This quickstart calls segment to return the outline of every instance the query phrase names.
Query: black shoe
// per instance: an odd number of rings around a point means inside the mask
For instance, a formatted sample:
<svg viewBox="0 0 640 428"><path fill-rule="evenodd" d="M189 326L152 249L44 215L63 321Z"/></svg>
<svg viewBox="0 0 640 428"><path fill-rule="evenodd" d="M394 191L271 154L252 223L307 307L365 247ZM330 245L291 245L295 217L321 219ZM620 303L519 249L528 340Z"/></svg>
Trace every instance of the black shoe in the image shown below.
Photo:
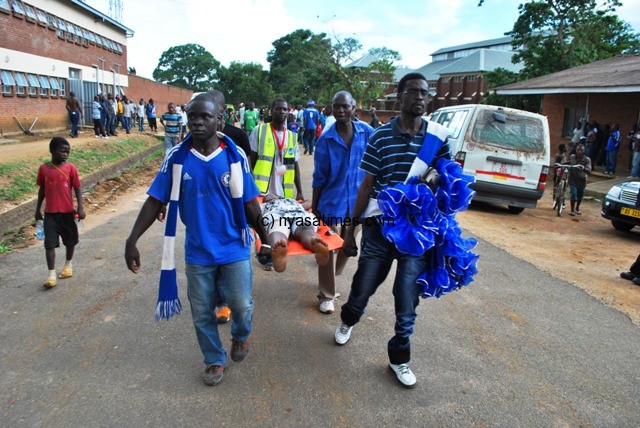
<svg viewBox="0 0 640 428"><path fill-rule="evenodd" d="M223 377L223 373L225 366L221 365L209 365L205 370L202 377L205 384L212 386L216 385L221 382Z"/></svg>
<svg viewBox="0 0 640 428"><path fill-rule="evenodd" d="M232 337L231 359L235 362L241 362L245 358L249 351L249 340L247 339L243 342L239 341Z"/></svg>
<svg viewBox="0 0 640 428"><path fill-rule="evenodd" d="M620 277L627 280L632 281L638 277L638 276L634 274L631 272L621 272L620 275Z"/></svg>
<svg viewBox="0 0 640 428"><path fill-rule="evenodd" d="M636 285L640 286L640 277L637 277L633 279L632 282Z"/></svg>

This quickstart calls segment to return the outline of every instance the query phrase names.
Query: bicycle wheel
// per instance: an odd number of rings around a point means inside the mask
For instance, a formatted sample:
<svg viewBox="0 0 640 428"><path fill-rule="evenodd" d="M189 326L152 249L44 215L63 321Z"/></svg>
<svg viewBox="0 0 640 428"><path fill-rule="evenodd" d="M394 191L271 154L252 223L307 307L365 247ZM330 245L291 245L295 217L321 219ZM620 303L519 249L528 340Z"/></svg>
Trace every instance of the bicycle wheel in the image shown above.
<svg viewBox="0 0 640 428"><path fill-rule="evenodd" d="M553 189L552 209L553 210L555 210L558 204L558 198L559 192L558 194L559 186L559 182Z"/></svg>
<svg viewBox="0 0 640 428"><path fill-rule="evenodd" d="M557 211L557 215L560 216L563 210L565 201L565 189L566 183L563 179L559 185L558 189L557 200L557 205L556 207Z"/></svg>

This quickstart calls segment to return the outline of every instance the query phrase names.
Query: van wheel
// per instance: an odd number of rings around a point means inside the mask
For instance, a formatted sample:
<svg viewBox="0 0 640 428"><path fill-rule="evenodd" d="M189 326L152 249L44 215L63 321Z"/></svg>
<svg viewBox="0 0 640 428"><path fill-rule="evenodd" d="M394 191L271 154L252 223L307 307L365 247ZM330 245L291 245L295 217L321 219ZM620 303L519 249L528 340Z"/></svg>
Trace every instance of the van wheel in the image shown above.
<svg viewBox="0 0 640 428"><path fill-rule="evenodd" d="M630 223L623 222L614 220L612 220L612 224L615 229L620 231L627 232L633 229L634 225Z"/></svg>
<svg viewBox="0 0 640 428"><path fill-rule="evenodd" d="M512 214L516 214L516 215L521 213L524 211L524 207L508 206L508 211Z"/></svg>

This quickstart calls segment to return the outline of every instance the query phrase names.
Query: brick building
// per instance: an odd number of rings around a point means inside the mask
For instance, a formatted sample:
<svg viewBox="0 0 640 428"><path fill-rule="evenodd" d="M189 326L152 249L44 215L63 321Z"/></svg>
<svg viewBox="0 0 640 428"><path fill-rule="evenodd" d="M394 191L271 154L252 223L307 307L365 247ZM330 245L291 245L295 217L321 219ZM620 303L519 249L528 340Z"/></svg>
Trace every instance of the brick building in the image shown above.
<svg viewBox="0 0 640 428"><path fill-rule="evenodd" d="M499 87L494 89L498 95L520 95L539 94L543 95L541 114L548 117L553 152L560 143L569 143L577 120L597 121L600 125L619 123L623 139L618 161L622 165L627 165L630 154L628 149L626 136L633 124L640 123L640 55L622 55L576 67L525 81Z"/></svg>
<svg viewBox="0 0 640 428"><path fill-rule="evenodd" d="M127 66L127 38L133 36L133 31L99 11L79 0L0 0L0 77L2 85L2 93L0 109L0 135L15 134L31 129L37 131L65 128L69 123L65 107L66 97L72 90L83 104L86 125L90 123L90 104L95 94L102 93L126 95L135 100L153 98L160 112L169 101L184 103L189 101L192 92L165 85L129 74Z"/></svg>

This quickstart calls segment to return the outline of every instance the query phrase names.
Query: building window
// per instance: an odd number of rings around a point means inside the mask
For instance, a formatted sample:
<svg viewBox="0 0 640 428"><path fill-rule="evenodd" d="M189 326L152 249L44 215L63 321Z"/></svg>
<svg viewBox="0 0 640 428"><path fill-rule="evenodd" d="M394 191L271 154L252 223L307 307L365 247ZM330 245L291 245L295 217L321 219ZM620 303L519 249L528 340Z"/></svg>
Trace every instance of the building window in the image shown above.
<svg viewBox="0 0 640 428"><path fill-rule="evenodd" d="M6 70L0 70L0 75L2 82L2 95L13 95L13 86L15 86L15 82L11 72Z"/></svg>
<svg viewBox="0 0 640 428"><path fill-rule="evenodd" d="M58 79L55 77L49 77L49 79L51 86L51 96L57 97L59 94L60 87Z"/></svg>
<svg viewBox="0 0 640 428"><path fill-rule="evenodd" d="M15 72L14 75L16 82L17 87L16 88L16 93L19 95L26 95L26 93L28 85L26 77L24 73L19 72Z"/></svg>
<svg viewBox="0 0 640 428"><path fill-rule="evenodd" d="M462 76L454 76L454 82L462 82Z"/></svg>
<svg viewBox="0 0 640 428"><path fill-rule="evenodd" d="M44 12L41 10L36 10L36 13L38 21L40 25L47 26L48 24L47 18L45 12Z"/></svg>
<svg viewBox="0 0 640 428"><path fill-rule="evenodd" d="M44 97L49 95L49 90L51 87L50 83L47 77L45 76L38 76L40 85L40 95Z"/></svg>
<svg viewBox="0 0 640 428"><path fill-rule="evenodd" d="M25 4L24 7L25 12L27 16L28 20L33 22L37 21L37 17L34 9L32 6Z"/></svg>
<svg viewBox="0 0 640 428"><path fill-rule="evenodd" d="M565 108L564 124L563 129L563 137L568 138L572 138L573 134L573 130L576 126L579 121L584 122L585 108L569 108Z"/></svg>
<svg viewBox="0 0 640 428"><path fill-rule="evenodd" d="M29 87L29 95L32 96L37 96L38 94L38 89L40 86L37 76L33 74L28 74L27 77L28 77Z"/></svg>
<svg viewBox="0 0 640 428"><path fill-rule="evenodd" d="M59 78L58 82L59 84L60 90L59 88L60 93L60 97L66 97L66 80L62 78Z"/></svg>
<svg viewBox="0 0 640 428"><path fill-rule="evenodd" d="M14 14L14 15L23 16L25 15L25 12L23 7L21 3L16 0L11 0L11 4Z"/></svg>
<svg viewBox="0 0 640 428"><path fill-rule="evenodd" d="M9 1L7 0L0 0L0 11L6 13L10 13L11 10L9 5Z"/></svg>
<svg viewBox="0 0 640 428"><path fill-rule="evenodd" d="M443 83L448 83L450 81L450 77L443 77L441 78Z"/></svg>
<svg viewBox="0 0 640 428"><path fill-rule="evenodd" d="M466 78L467 82L473 82L477 80L477 75L470 75L466 76Z"/></svg>

